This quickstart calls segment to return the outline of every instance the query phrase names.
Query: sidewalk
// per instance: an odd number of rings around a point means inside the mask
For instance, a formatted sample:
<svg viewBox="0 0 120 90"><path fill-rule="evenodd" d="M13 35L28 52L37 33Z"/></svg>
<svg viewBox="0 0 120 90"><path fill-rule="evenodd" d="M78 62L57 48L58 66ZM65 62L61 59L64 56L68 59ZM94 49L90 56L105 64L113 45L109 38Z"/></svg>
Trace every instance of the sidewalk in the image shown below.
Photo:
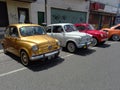
<svg viewBox="0 0 120 90"><path fill-rule="evenodd" d="M0 50L0 54L3 53L3 50Z"/></svg>
<svg viewBox="0 0 120 90"><path fill-rule="evenodd" d="M3 53L3 49L1 44L1 40L2 38L3 40L4 34L5 27L0 27L0 53Z"/></svg>
<svg viewBox="0 0 120 90"><path fill-rule="evenodd" d="M4 52L3 51L1 43L0 44L0 54Z"/></svg>

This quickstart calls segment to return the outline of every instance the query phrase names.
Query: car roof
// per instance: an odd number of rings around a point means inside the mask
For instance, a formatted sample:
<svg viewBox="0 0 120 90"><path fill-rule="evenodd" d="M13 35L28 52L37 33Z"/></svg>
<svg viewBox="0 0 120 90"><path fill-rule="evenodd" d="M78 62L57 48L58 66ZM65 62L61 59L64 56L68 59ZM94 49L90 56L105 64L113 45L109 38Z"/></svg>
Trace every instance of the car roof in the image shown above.
<svg viewBox="0 0 120 90"><path fill-rule="evenodd" d="M77 24L73 24L77 26L78 25L82 25L87 26L91 24L85 23L75 23Z"/></svg>
<svg viewBox="0 0 120 90"><path fill-rule="evenodd" d="M120 24L118 24L113 26L110 28L114 28L120 26Z"/></svg>
<svg viewBox="0 0 120 90"><path fill-rule="evenodd" d="M55 24L50 24L47 26L51 26L62 25L60 26L69 25L74 25L71 23L57 23Z"/></svg>
<svg viewBox="0 0 120 90"><path fill-rule="evenodd" d="M8 26L14 26L18 27L27 26L41 26L37 24L11 24Z"/></svg>

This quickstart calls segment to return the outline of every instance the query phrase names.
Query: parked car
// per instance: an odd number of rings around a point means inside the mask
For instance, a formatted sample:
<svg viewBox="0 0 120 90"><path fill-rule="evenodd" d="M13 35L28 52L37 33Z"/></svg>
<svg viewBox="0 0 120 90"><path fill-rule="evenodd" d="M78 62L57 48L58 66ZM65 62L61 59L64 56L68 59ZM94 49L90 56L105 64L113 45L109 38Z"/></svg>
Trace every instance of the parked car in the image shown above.
<svg viewBox="0 0 120 90"><path fill-rule="evenodd" d="M110 28L103 28L102 30L107 32L108 34L108 38L113 40L114 41L119 41L120 39L120 24L118 24Z"/></svg>
<svg viewBox="0 0 120 90"><path fill-rule="evenodd" d="M92 46L96 46L96 45L105 43L108 39L108 37L107 33L101 30L95 30L95 28L90 24L85 23L81 23L79 24L75 24L75 25L80 32L84 32L92 35L93 37Z"/></svg>
<svg viewBox="0 0 120 90"><path fill-rule="evenodd" d="M46 29L47 34L59 40L60 41L60 45L63 47L66 47L68 51L72 53L76 51L78 47L79 48L85 48L89 47L89 46L91 43L92 35L91 35L84 33L80 33L73 24L69 23L60 23L56 24L52 24L47 26L47 31Z"/></svg>
<svg viewBox="0 0 120 90"><path fill-rule="evenodd" d="M46 34L44 29L40 26L36 24L14 24L10 25L6 28L5 33L4 40L3 38L2 44L4 51L4 53L10 52L15 55L20 57L21 59L22 64L25 66L30 65L28 64L32 61L38 60L42 60L48 58L48 59L52 58L56 58L59 54L60 50L60 44L58 40L54 38L53 38Z"/></svg>

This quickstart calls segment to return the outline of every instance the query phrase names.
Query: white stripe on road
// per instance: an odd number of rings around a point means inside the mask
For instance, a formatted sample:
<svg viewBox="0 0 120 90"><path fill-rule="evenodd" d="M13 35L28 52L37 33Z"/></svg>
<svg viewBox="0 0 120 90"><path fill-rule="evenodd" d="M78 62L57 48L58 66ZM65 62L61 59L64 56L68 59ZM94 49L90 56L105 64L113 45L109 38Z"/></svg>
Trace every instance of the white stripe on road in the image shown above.
<svg viewBox="0 0 120 90"><path fill-rule="evenodd" d="M0 74L0 78L1 77L11 74L24 70L28 69L25 67L23 68L22 68L8 72L6 73ZM74 54L70 54L68 55L61 57L64 58L65 58L73 55Z"/></svg>
<svg viewBox="0 0 120 90"><path fill-rule="evenodd" d="M65 56L62 56L62 58L65 58L73 55L74 54L69 54Z"/></svg>
<svg viewBox="0 0 120 90"><path fill-rule="evenodd" d="M108 43L106 44L112 44L119 43L117 41L113 42L115 41Z"/></svg>
<svg viewBox="0 0 120 90"><path fill-rule="evenodd" d="M0 53L3 53L3 50L0 50Z"/></svg>
<svg viewBox="0 0 120 90"><path fill-rule="evenodd" d="M25 67L23 68L22 68L8 72L6 73L0 74L0 78L1 77L15 73L20 71L28 69ZM69 54L65 56L60 56L63 58L69 57L75 54ZM107 43L110 44L119 43L117 42L109 42L111 43ZM96 47L92 47L92 49L98 48ZM3 52L1 49L0 52Z"/></svg>
<svg viewBox="0 0 120 90"><path fill-rule="evenodd" d="M19 71L21 71L26 69L28 68L23 67L25 68L21 68L16 70L11 71L6 73L0 74L0 78L1 77L11 74L15 73Z"/></svg>

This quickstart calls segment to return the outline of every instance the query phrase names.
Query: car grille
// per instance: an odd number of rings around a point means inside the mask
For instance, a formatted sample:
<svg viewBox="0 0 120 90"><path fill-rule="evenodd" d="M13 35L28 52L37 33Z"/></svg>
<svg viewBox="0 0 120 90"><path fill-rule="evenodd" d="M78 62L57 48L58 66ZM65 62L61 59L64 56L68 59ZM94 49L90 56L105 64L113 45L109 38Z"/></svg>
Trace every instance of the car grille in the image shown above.
<svg viewBox="0 0 120 90"><path fill-rule="evenodd" d="M89 41L91 41L91 37L87 36L83 36L85 37L82 37L81 43L91 42Z"/></svg>
<svg viewBox="0 0 120 90"><path fill-rule="evenodd" d="M39 47L39 51L43 53L45 53L53 51L57 49L57 47L56 43L50 43L52 44L48 43L43 43L45 44L40 44Z"/></svg>

